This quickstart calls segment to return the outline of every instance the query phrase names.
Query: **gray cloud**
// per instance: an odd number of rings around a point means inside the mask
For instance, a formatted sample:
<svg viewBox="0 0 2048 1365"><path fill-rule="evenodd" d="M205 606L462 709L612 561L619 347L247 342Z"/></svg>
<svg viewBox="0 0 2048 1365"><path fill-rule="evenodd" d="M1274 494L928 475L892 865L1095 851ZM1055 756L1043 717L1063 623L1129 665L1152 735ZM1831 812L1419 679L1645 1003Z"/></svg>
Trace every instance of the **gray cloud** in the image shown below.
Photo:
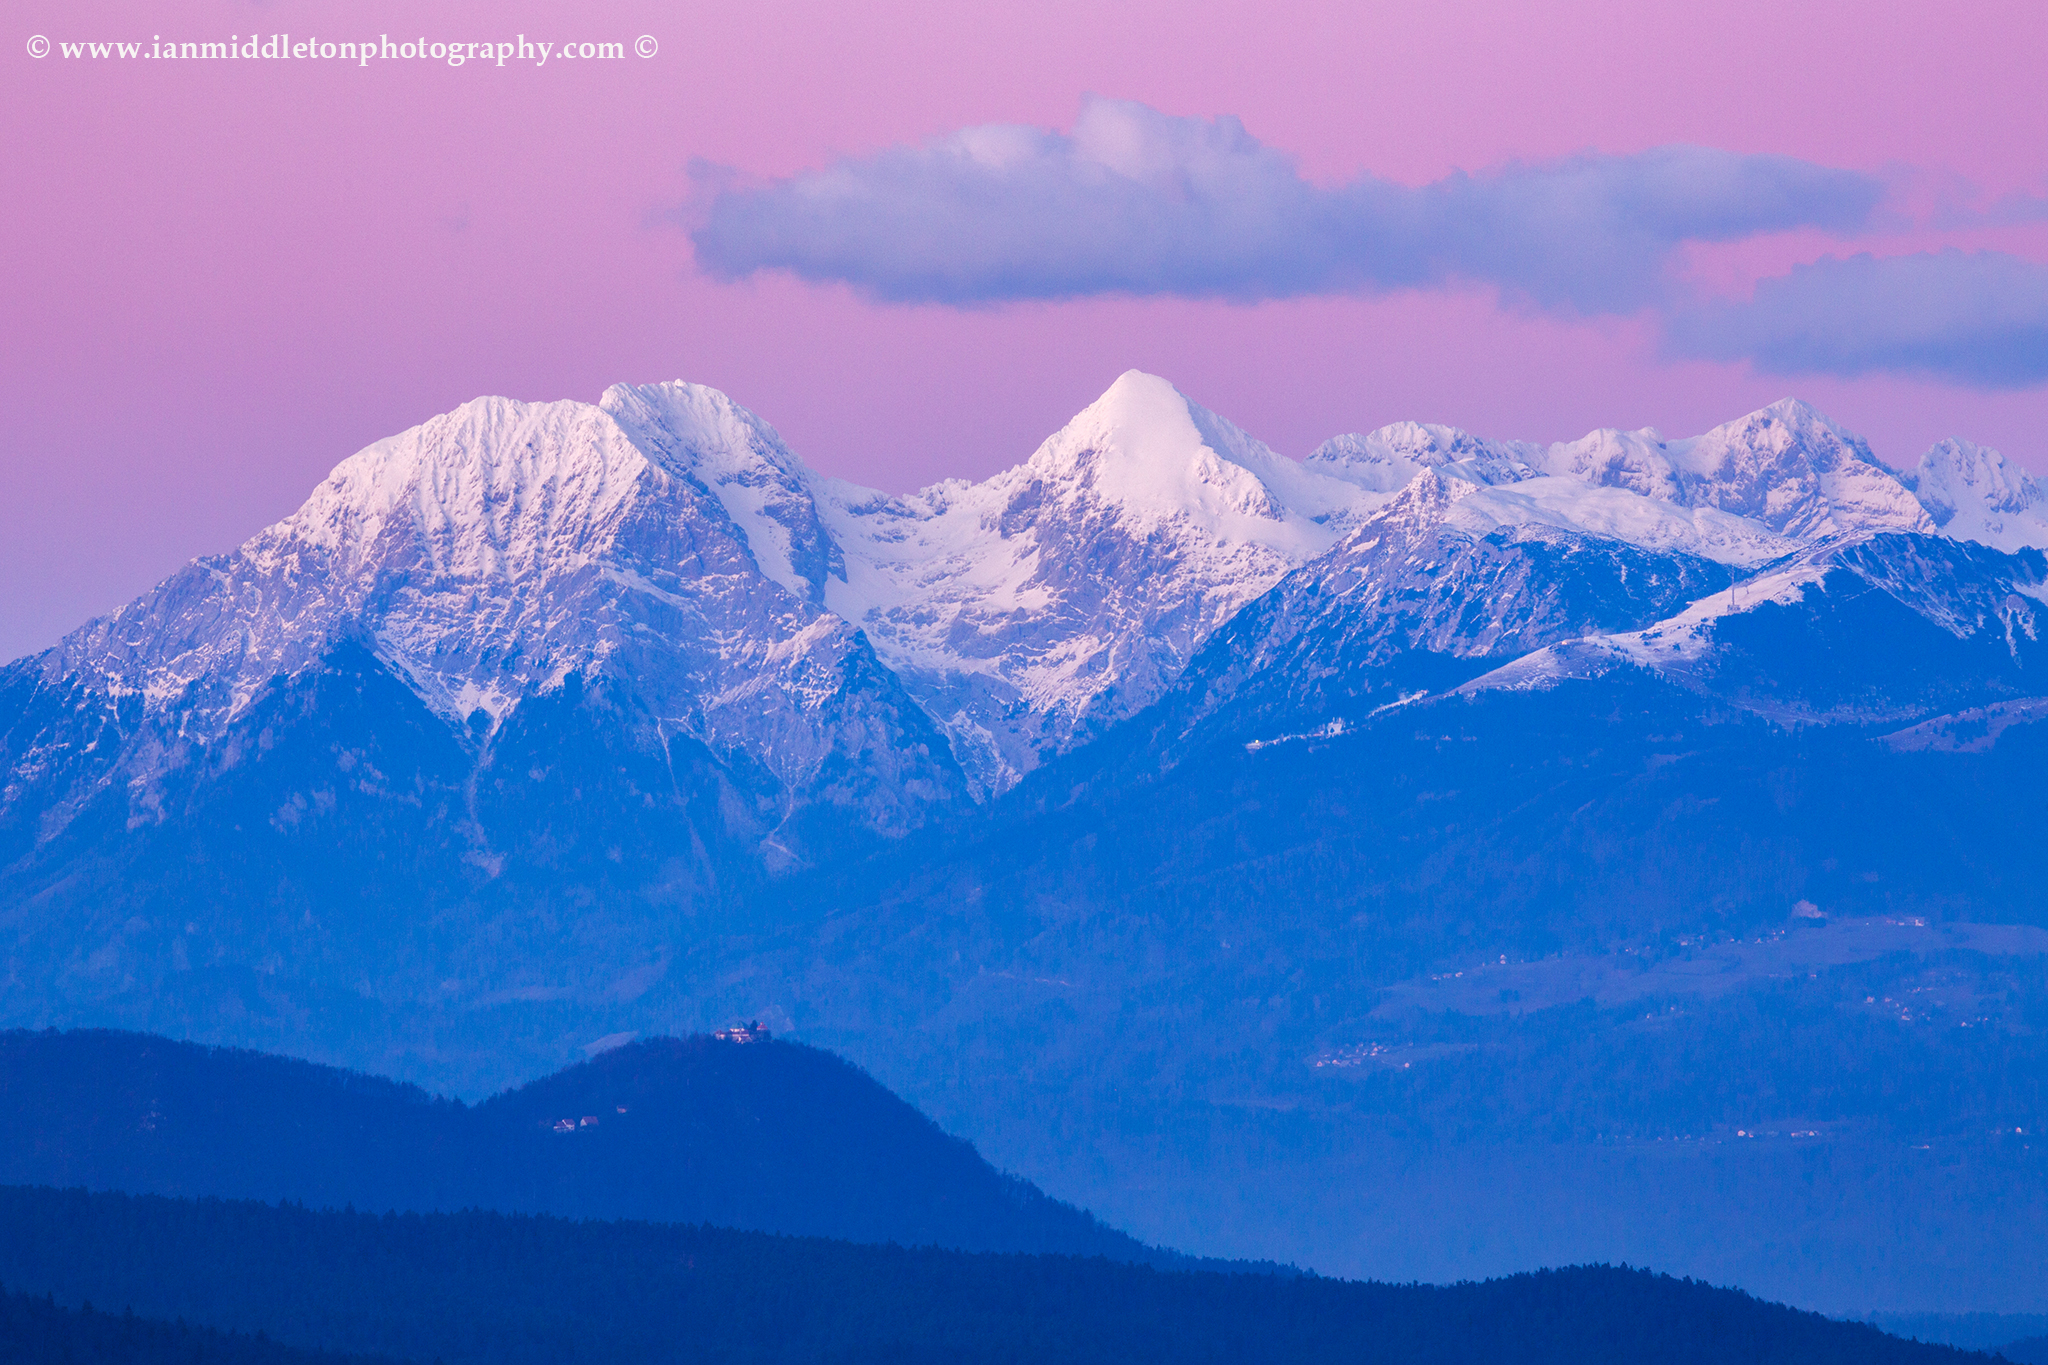
<svg viewBox="0 0 2048 1365"><path fill-rule="evenodd" d="M1787 158L1675 145L1628 156L1585 156L1444 179L1416 189L1368 176L1331 188L1306 182L1289 156L1258 143L1234 117L1203 120L1168 116L1138 103L1091 99L1069 135L1016 124L974 127L922 146L898 147L762 186L722 185L712 195L693 236L700 267L723 279L782 269L808 281L844 283L875 300L963 305L1113 294L1250 300L1478 283L1496 286L1514 303L1567 314L1627 313L1669 299L1666 260L1681 242L1730 240L1798 226L1850 232L1867 223L1884 190L1876 178Z"/></svg>
<svg viewBox="0 0 2048 1365"><path fill-rule="evenodd" d="M1919 375L1982 388L2019 388L2048 380L2048 267L2002 253L1950 250L1877 259L1867 254L1797 266L1788 275L1759 282L1750 301L1704 305L1673 316L1668 335L1675 350L1707 359L1749 359L1761 371L1783 375L1822 374L1844 376L1884 373Z"/></svg>

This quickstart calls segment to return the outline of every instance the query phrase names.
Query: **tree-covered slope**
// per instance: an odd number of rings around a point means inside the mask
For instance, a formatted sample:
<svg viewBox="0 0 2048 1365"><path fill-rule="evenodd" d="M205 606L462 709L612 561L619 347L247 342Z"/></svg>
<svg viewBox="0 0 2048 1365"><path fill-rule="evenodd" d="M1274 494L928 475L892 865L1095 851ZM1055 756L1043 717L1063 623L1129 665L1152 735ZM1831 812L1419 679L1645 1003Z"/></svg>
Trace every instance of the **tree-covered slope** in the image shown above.
<svg viewBox="0 0 2048 1365"><path fill-rule="evenodd" d="M1932 1365L1971 1358L1948 1348L1919 1345L1724 1290L1635 1270L1591 1267L1441 1287L1157 1270L1083 1258L979 1255L766 1236L718 1229L558 1220L479 1213L384 1216L236 1203L0 1188L0 1276L29 1290L253 1332L297 1345L496 1365L578 1362L893 1360L907 1362L1292 1362L1318 1360L1436 1365Z"/></svg>

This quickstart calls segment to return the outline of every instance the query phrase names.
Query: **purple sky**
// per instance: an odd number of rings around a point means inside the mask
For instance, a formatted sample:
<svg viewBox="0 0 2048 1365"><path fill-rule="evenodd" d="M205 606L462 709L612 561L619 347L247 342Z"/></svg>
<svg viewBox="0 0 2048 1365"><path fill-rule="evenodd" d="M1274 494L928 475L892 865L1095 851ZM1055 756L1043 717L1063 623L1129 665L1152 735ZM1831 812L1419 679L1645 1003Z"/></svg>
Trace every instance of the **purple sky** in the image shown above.
<svg viewBox="0 0 2048 1365"><path fill-rule="evenodd" d="M0 92L10 136L0 140L1 365L0 658L25 652L292 509L331 466L360 446L481 393L593 400L609 382L684 377L716 385L772 421L815 468L894 489L1011 465L1127 367L1149 369L1296 457L1327 436L1411 417L1537 440L1642 424L1685 435L1795 392L1870 437L1880 456L1908 464L1938 436L1964 434L2048 471L2048 390L2028 373L1966 382L1910 377L1889 360L1814 361L1863 376L1757 373L1748 359L1675 359L1676 303L1548 310L1495 293L1526 278L1488 258L1484 232L1419 289L1351 280L1235 290L1293 296L1248 303L1203 299L1210 264L1167 261L1159 296L1004 302L1018 263L1066 282L1069 214L1015 214L1021 244L943 302L874 303L845 283L804 283L727 255L724 283L698 271L690 230L718 220L786 231L789 260L873 249L789 216L824 169L886 201L905 150L991 123L1045 129L1056 157L1090 97L1141 104L1168 122L1234 117L1302 203L1347 205L1356 191L1401 205L1456 171L1493 196L1505 165L1622 157L1675 143L1874 176L1884 198L1864 219L1673 246L1657 277L1676 296L1759 302L1692 349L1714 355L1811 356L1864 345L1820 274L1771 294L1768 280L1826 256L1998 251L2012 256L1978 303L1935 257L1903 284L1912 327L1951 328L1956 307L2026 310L2048 251L2048 101L2040 93L2048 9L2038 4L1399 4L1066 4L434 5L297 3L161 5L15 0ZM658 40L654 58L548 66L32 59L26 41L206 39L283 31L302 38ZM927 178L887 212L917 216L973 190ZM1783 333L1812 325L1810 284L1840 336ZM881 279L863 258L833 279Z"/></svg>

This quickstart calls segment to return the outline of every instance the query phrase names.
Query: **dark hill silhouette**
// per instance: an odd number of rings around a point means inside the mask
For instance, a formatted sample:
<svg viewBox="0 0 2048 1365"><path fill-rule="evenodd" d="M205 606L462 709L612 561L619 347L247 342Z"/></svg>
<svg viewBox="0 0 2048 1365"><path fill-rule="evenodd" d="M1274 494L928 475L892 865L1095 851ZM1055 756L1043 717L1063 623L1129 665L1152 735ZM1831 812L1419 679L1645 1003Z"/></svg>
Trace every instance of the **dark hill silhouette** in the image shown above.
<svg viewBox="0 0 2048 1365"><path fill-rule="evenodd" d="M199 1046L136 1033L87 1030L0 1033L0 1182L411 1211L468 1208L720 1225L776 1232L991 1251L1065 1252L1158 1263L1179 1263L1000 1171L853 1065L828 1052L755 1034L652 1039L623 1046L472 1107L386 1080L257 1052Z"/></svg>
<svg viewBox="0 0 2048 1365"><path fill-rule="evenodd" d="M385 1079L248 1050L208 1047L119 1030L0 1032L0 1122L9 1138L0 1148L0 1181L187 1195L296 1200L317 1206L357 1203L372 1208L459 1207L472 1174L462 1164L469 1127L464 1106Z"/></svg>
<svg viewBox="0 0 2048 1365"><path fill-rule="evenodd" d="M260 1337L135 1316L132 1312L94 1311L89 1301L75 1309L22 1293L0 1293L0 1359L25 1365L379 1365L395 1365L386 1359L300 1350Z"/></svg>
<svg viewBox="0 0 2048 1365"><path fill-rule="evenodd" d="M268 1336L301 1347L379 1353L456 1365L569 1365L573 1362L862 1362L1107 1365L1337 1361L1366 1365L1951 1365L1986 1359L1760 1301L1742 1293L1624 1268L1586 1267L1441 1287L1157 1269L1078 1257L962 1254L683 1226L468 1213L382 1216L233 1202L0 1188L0 1278L33 1291Z"/></svg>
<svg viewBox="0 0 2048 1365"><path fill-rule="evenodd" d="M702 1223L911 1245L931 1244L994 1251L1059 1251L1143 1258L1146 1249L1023 1181L997 1172L967 1142L953 1137L852 1064L829 1052L774 1040L730 1041L701 1035L631 1043L478 1105L473 1118L492 1149L513 1154L491 1206L574 1215Z"/></svg>

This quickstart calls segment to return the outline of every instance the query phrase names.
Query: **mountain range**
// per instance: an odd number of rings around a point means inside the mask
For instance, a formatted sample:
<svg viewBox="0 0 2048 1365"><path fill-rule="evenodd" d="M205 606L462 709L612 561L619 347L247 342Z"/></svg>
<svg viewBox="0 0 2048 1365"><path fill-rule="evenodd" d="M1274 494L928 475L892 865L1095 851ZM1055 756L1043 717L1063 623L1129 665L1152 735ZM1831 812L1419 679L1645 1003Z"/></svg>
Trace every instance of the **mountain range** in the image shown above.
<svg viewBox="0 0 2048 1365"><path fill-rule="evenodd" d="M816 476L755 416L701 385L614 386L596 405L481 399L350 457L297 512L224 557L197 561L142 598L13 667L6 822L46 843L100 792L122 785L133 819L155 821L175 775L216 749L261 699L353 643L479 758L521 705L560 695L569 679L615 691L645 727L639 748L703 751L744 810L728 814L771 870L795 855L781 832L804 812L827 808L864 831L898 835L952 804L1004 791L1041 762L1158 700L1216 630L1276 585L1390 583L1393 535L1453 545L1526 540L1669 557L1688 576L1669 594L1495 638L1527 603L1497 584L1493 608L1423 563L1436 595L1491 623L1450 652L1513 656L1537 638L1648 624L1726 580L1813 547L1892 531L2016 551L2048 546L2048 495L1996 452L1953 439L1936 445L1910 474L1886 469L1857 437L1791 399L1687 441L1608 429L1547 448L1410 422L1326 442L1300 463L1286 459L1155 378L1131 371L1019 466L978 484L952 480L900 498Z"/></svg>
<svg viewBox="0 0 2048 1365"><path fill-rule="evenodd" d="M480 399L346 459L296 514L0 673L0 1023L117 1025L314 1056L478 1095L556 1068L601 1036L718 1027L746 1017L842 1051L1009 1168L1155 1242L1398 1278L1457 1277L1586 1258L1647 1260L1836 1309L2048 1309L2013 1248L2048 1232L2048 1178L2029 1138L2048 1120L2048 912L2041 907L2048 494L1998 453L1952 439L1900 470L1816 410L1790 399L1687 440L1615 429L1548 446L1405 422L1287 459L1157 379L1133 372L1008 472L893 496L816 475L759 418L699 385L614 387L595 405Z"/></svg>

